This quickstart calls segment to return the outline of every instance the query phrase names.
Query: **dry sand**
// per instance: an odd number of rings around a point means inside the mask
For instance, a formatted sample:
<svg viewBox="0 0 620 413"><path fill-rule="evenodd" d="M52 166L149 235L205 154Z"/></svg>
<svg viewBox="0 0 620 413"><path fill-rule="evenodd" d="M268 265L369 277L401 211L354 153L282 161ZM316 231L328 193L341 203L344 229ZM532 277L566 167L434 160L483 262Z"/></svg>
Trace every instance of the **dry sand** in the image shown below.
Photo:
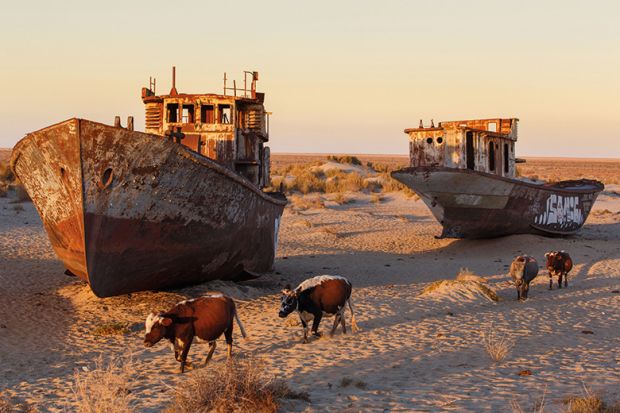
<svg viewBox="0 0 620 413"><path fill-rule="evenodd" d="M620 400L620 294L612 292L620 289L620 198L614 185L602 194L584 228L577 236L553 239L530 235L521 235L480 241L434 239L441 230L422 202L389 193L382 203L370 203L370 195L352 195L356 203L300 212L287 208L283 219L275 273L244 284L216 282L169 292L146 292L98 300L82 281L63 275L63 265L56 260L33 204L25 203L23 211L15 210L10 198L0 198L0 381L9 396L35 404L42 411L59 412L68 405L74 371L91 367L99 354L110 357L133 355L136 378L130 385L139 412L159 412L172 398L171 387L183 382L183 376L169 373L178 365L164 342L148 350L142 346L142 323L149 310L164 309L183 297L195 296L209 290L220 290L238 299L239 312L251 339L244 340L235 332L235 353L264 357L270 372L288 381L292 388L308 391L312 402L287 401L282 411L510 411L513 399L528 410L545 394L546 411L559 411L566 396L581 394L584 383L611 400ZM285 320L277 318L280 288L318 274L338 274L348 277L354 285L353 302L361 331L352 335L338 334L301 344L301 329L293 316ZM527 252L542 262L544 252L554 249L569 250L576 264L570 276L568 289L548 291L546 271L534 281L528 302L516 302L516 293L505 274L513 256ZM496 303L472 293L451 294L449 290L422 296L418 294L432 281L454 278L462 266L485 278L501 299ZM482 334L492 327L515 343L506 360L494 364L484 350ZM130 331L125 335L96 336L96 327L114 321L126 322ZM193 345L189 359L204 359L208 350L206 344ZM225 345L218 346L211 369L221 368L225 360ZM322 331L328 331L331 319L322 323ZM531 376L519 376L522 370L531 370ZM349 378L359 382L345 386Z"/></svg>

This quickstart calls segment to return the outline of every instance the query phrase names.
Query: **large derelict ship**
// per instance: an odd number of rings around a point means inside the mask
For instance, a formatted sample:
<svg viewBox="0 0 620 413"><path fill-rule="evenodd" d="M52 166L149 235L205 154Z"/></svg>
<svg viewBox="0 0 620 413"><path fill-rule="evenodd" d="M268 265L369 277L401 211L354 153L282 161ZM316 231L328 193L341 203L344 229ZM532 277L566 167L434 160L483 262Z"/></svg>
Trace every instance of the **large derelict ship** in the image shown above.
<svg viewBox="0 0 620 413"><path fill-rule="evenodd" d="M186 94L177 92L173 68L173 85L168 95L156 95L154 79L141 93L146 109L146 133L134 131L132 117L123 128L118 117L114 126L73 118L29 134L14 147L11 164L36 206L55 252L70 273L88 281L94 293L102 297L142 290L159 289L217 279L239 279L253 276L272 269L276 252L279 222L287 199L280 193L263 191L269 183L268 113L264 109L264 94L256 92L257 72L245 72L246 80L243 88L224 86L223 94Z"/></svg>
<svg viewBox="0 0 620 413"><path fill-rule="evenodd" d="M404 130L409 135L410 149L410 167L393 172L392 176L416 192L430 209L443 228L441 237L464 238L476 238L491 237L520 233L535 233L547 235L567 235L576 232L584 223L598 195L605 188L601 182L584 179L547 183L516 177L516 163L522 161L515 157L518 118L503 119L488 119L442 122L425 128L421 121L419 127Z"/></svg>

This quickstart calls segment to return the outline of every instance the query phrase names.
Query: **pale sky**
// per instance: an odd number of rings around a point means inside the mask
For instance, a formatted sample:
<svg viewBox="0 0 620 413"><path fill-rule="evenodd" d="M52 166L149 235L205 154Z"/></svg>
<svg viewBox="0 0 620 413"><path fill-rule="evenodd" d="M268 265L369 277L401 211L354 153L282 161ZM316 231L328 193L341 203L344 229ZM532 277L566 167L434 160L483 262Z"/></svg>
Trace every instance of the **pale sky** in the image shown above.
<svg viewBox="0 0 620 413"><path fill-rule="evenodd" d="M182 93L221 92L223 72L241 82L243 69L260 71L258 90L266 93L266 108L272 112L270 145L273 152L370 153L408 153L408 144L403 129L417 126L420 118L438 121L502 116L520 118L517 155L604 157L620 157L620 1L530 1L413 1L292 1L98 1L0 1L0 147L10 147L26 133L75 116L111 124L115 115L134 115L137 129L144 128L144 111L139 92L151 75L157 78L159 94L170 91L172 64L177 66L177 89Z"/></svg>

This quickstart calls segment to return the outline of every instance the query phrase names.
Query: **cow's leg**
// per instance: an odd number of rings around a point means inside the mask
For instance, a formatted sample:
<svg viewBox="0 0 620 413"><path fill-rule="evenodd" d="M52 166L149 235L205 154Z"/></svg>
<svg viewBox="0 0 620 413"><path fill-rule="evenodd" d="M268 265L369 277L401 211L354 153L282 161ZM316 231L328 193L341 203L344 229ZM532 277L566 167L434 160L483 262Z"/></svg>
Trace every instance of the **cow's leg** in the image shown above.
<svg viewBox="0 0 620 413"><path fill-rule="evenodd" d="M342 328L343 334L345 334L347 333L346 329L344 313L344 306L340 316Z"/></svg>
<svg viewBox="0 0 620 413"><path fill-rule="evenodd" d="M517 289L517 300L520 301L521 297L520 289L518 287Z"/></svg>
<svg viewBox="0 0 620 413"><path fill-rule="evenodd" d="M304 318L300 316L300 318L303 328L303 343L307 343L308 341L308 337L307 339L308 333L308 324L304 319Z"/></svg>
<svg viewBox="0 0 620 413"><path fill-rule="evenodd" d="M319 325L322 318L322 311L320 311L316 313L315 312L314 316L312 328L312 332L314 336L320 337L321 335L318 331Z"/></svg>
<svg viewBox="0 0 620 413"><path fill-rule="evenodd" d="M232 356L232 349L233 339L232 337L233 333L232 324L224 333L226 342L227 344L227 357L229 360Z"/></svg>
<svg viewBox="0 0 620 413"><path fill-rule="evenodd" d="M192 367L187 362L187 356L189 352L192 342L193 337L186 342L187 343L182 343L183 346L180 359L181 358L180 363L181 361L180 373L184 373L186 365L188 365L188 367Z"/></svg>
<svg viewBox="0 0 620 413"><path fill-rule="evenodd" d="M550 271L549 273L549 290L552 290L553 277Z"/></svg>
<svg viewBox="0 0 620 413"><path fill-rule="evenodd" d="M330 332L330 336L333 336L340 322L340 318L342 317L340 312L339 312L335 314L333 326Z"/></svg>
<svg viewBox="0 0 620 413"><path fill-rule="evenodd" d="M562 285L563 273L560 273L558 276L558 288L562 289Z"/></svg>
<svg viewBox="0 0 620 413"><path fill-rule="evenodd" d="M213 355L216 348L216 341L214 340L210 342L209 343L209 351L205 361L205 367L211 359Z"/></svg>
<svg viewBox="0 0 620 413"><path fill-rule="evenodd" d="M567 281L568 279L568 273L565 273L564 276L564 287L567 287L568 285Z"/></svg>

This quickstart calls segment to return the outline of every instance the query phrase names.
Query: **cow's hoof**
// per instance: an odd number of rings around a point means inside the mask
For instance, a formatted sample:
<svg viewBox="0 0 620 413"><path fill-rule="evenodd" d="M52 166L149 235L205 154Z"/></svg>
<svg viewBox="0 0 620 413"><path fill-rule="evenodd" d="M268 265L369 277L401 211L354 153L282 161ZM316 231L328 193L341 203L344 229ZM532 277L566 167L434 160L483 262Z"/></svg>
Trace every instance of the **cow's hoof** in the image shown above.
<svg viewBox="0 0 620 413"><path fill-rule="evenodd" d="M321 336L322 338L323 334L319 332L314 332L313 335L320 338Z"/></svg>

